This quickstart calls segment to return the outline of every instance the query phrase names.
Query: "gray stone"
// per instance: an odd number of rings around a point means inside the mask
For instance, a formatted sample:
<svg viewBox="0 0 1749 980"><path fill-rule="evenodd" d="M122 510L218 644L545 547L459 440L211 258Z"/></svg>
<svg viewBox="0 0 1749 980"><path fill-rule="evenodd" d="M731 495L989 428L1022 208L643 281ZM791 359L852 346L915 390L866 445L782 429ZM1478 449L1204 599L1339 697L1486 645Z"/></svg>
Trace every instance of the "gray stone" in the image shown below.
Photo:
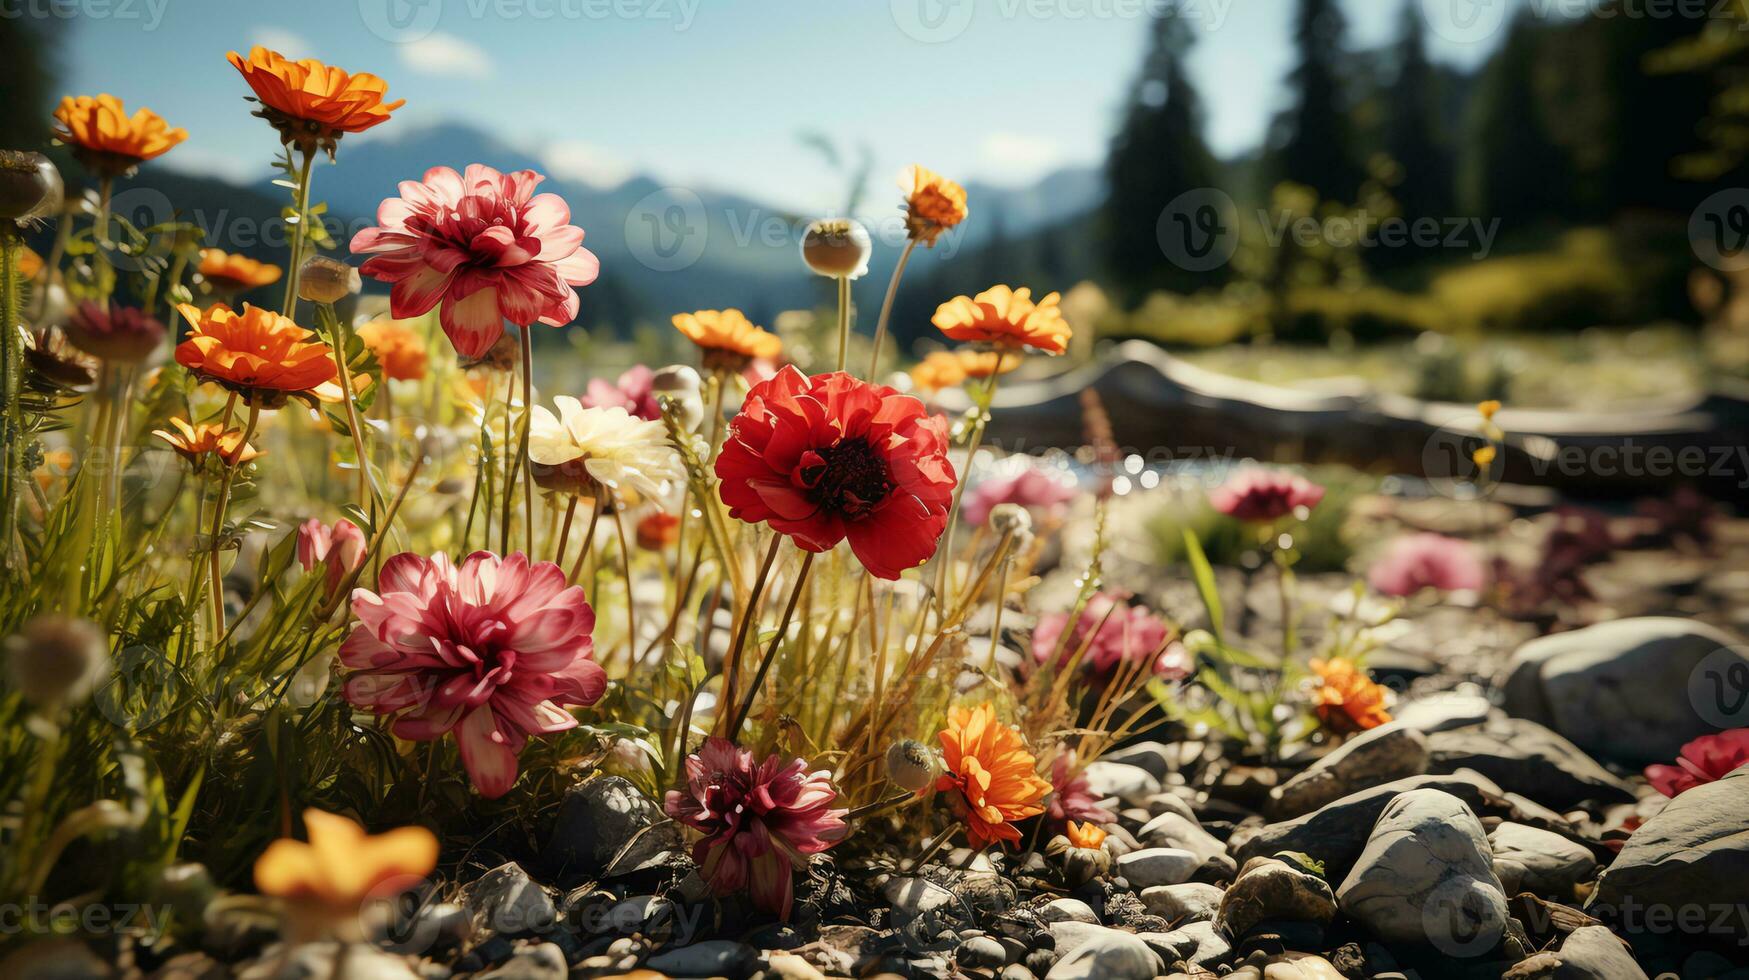
<svg viewBox="0 0 1749 980"><path fill-rule="evenodd" d="M1423 774L1428 766L1427 739L1422 733L1399 722L1392 722L1357 735L1271 791L1267 812L1273 819L1284 819L1304 814L1357 791L1398 779Z"/></svg>
<svg viewBox="0 0 1749 980"><path fill-rule="evenodd" d="M1508 896L1523 891L1553 895L1562 899L1571 898L1577 885L1593 876L1599 867L1591 849L1559 834L1508 821L1497 825L1489 836L1495 870Z"/></svg>
<svg viewBox="0 0 1749 980"><path fill-rule="evenodd" d="M1321 926L1329 924L1335 916L1337 905L1329 884L1323 878L1285 861L1269 858L1257 858L1248 862L1239 876L1227 890L1220 904L1215 922L1218 929L1234 938L1244 937L1257 923L1267 920L1280 920L1314 922Z"/></svg>
<svg viewBox="0 0 1749 980"><path fill-rule="evenodd" d="M1165 964L1160 956L1146 943L1134 934L1107 928L1076 923L1059 923L1051 928L1054 937L1060 928L1073 925L1091 931L1079 933L1075 942L1066 950L1059 939L1058 958L1047 974L1045 980L1150 980L1164 971Z"/></svg>
<svg viewBox="0 0 1749 980"><path fill-rule="evenodd" d="M1165 933L1141 933L1139 937L1169 962L1185 961L1207 969L1231 951L1230 943L1221 935L1212 922L1205 921L1192 923Z"/></svg>
<svg viewBox="0 0 1749 980"><path fill-rule="evenodd" d="M1102 754L1099 761L1129 764L1145 769L1157 780L1165 781L1168 773L1182 766L1186 761L1186 748L1190 753L1189 758L1194 759L1202 747L1193 743L1173 743L1169 745L1155 741L1144 741L1112 749Z"/></svg>
<svg viewBox="0 0 1749 980"><path fill-rule="evenodd" d="M1137 839L1145 847L1168 847L1188 851L1197 856L1201 865L1213 865L1220 869L1222 878L1230 877L1236 870L1236 864L1226 851L1226 846L1203 829L1199 822L1180 813L1169 811L1152 818L1136 832Z"/></svg>
<svg viewBox="0 0 1749 980"><path fill-rule="evenodd" d="M1403 726L1428 734L1486 722L1495 712L1488 699L1480 695L1445 692L1414 701L1393 710L1394 720Z"/></svg>
<svg viewBox="0 0 1749 980"><path fill-rule="evenodd" d="M1502 938L1509 917L1504 892L1494 872L1484 830L1471 808L1456 796L1430 788L1398 794L1381 814L1362 853L1336 893L1341 910L1389 942L1428 942L1447 955L1477 954L1492 948Z"/></svg>
<svg viewBox="0 0 1749 980"><path fill-rule="evenodd" d="M1169 925L1176 926L1192 922L1209 921L1214 918L1224 893L1220 886L1199 882L1188 882L1180 884L1149 887L1141 891L1139 897L1149 913L1165 919Z"/></svg>
<svg viewBox="0 0 1749 980"><path fill-rule="evenodd" d="M1519 793L1555 809L1566 809L1588 801L1604 803L1631 802L1636 797L1631 785L1611 774L1576 745L1542 725L1527 719L1502 717L1477 726L1437 733L1428 737L1429 772L1447 773L1468 769L1481 773L1508 791Z"/></svg>
<svg viewBox="0 0 1749 980"><path fill-rule="evenodd" d="M1126 805L1141 806L1148 797L1161 791L1161 781L1145 769L1138 766L1101 759L1087 765L1083 771L1088 783L1089 791L1097 798L1117 797Z"/></svg>
<svg viewBox="0 0 1749 980"><path fill-rule="evenodd" d="M1647 975L1639 966L1619 938L1605 926L1596 925L1579 928L1570 933L1562 944L1557 955L1561 963L1555 974L1556 980L1647 980Z"/></svg>
<svg viewBox="0 0 1749 980"><path fill-rule="evenodd" d="M556 922L557 912L551 897L516 862L509 862L490 871L466 887L463 894L464 904L473 917L475 931L485 929L499 935L514 936L546 931Z"/></svg>
<svg viewBox="0 0 1749 980"><path fill-rule="evenodd" d="M1705 677L1696 670L1704 660L1724 671L1739 662L1749 669L1749 656L1733 637L1705 624L1678 618L1647 617L1618 620L1531 640L1514 652L1502 685L1507 713L1542 723L1594 755L1632 765L1666 761L1677 756L1682 744L1700 735L1749 719L1722 717L1723 708L1709 703Z"/></svg>
<svg viewBox="0 0 1749 980"><path fill-rule="evenodd" d="M81 942L65 938L46 938L15 947L0 959L0 976L22 980L103 980L113 975L109 965Z"/></svg>
<svg viewBox="0 0 1749 980"><path fill-rule="evenodd" d="M901 921L906 921L955 903L957 899L953 892L947 888L920 877L896 877L886 882L881 892Z"/></svg>
<svg viewBox="0 0 1749 980"><path fill-rule="evenodd" d="M1225 980L1345 980L1344 975L1327 960L1314 954L1289 951L1269 958L1261 964L1248 963L1226 976Z"/></svg>
<svg viewBox="0 0 1749 980"><path fill-rule="evenodd" d="M1098 916L1086 903L1074 898L1059 898L1048 903L1038 910L1038 918L1047 924L1055 922L1070 921L1099 925L1100 921Z"/></svg>
<svg viewBox="0 0 1749 980"><path fill-rule="evenodd" d="M1197 819L1189 801L1178 793L1167 790L1160 793L1152 794L1143 801L1143 805L1152 818L1168 812L1177 813L1185 818L1193 821Z"/></svg>
<svg viewBox="0 0 1749 980"><path fill-rule="evenodd" d="M500 967L481 975L480 980L565 980L568 976L568 969L565 957L561 949L553 943L539 943L521 949Z"/></svg>
<svg viewBox="0 0 1749 980"><path fill-rule="evenodd" d="M1187 881L1203 862L1192 852L1176 848L1153 847L1120 856L1116 862L1117 873L1124 877L1134 889L1144 889L1151 886L1177 884Z"/></svg>
<svg viewBox="0 0 1749 980"><path fill-rule="evenodd" d="M650 957L645 964L648 968L676 977L726 977L730 980L740 980L749 976L760 968L760 952L753 947L730 940L706 940L691 945L667 950Z"/></svg>
<svg viewBox="0 0 1749 980"><path fill-rule="evenodd" d="M987 936L974 936L963 941L956 953L956 963L963 968L995 968L1003 966L1007 961L1007 952L999 942Z"/></svg>
<svg viewBox="0 0 1749 980"><path fill-rule="evenodd" d="M660 808L620 776L603 776L567 790L542 856L545 864L564 877L599 879L626 873L658 863L666 854L683 850L678 826L665 818Z"/></svg>

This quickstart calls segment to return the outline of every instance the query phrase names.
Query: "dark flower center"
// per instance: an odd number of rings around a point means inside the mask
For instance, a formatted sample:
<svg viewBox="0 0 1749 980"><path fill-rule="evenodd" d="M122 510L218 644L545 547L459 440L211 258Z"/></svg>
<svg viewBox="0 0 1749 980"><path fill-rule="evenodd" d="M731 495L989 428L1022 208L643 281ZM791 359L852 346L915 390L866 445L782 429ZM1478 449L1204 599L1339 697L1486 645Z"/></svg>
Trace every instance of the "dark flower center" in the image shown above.
<svg viewBox="0 0 1749 980"><path fill-rule="evenodd" d="M885 459L862 437L842 440L831 446L808 451L801 457L796 470L796 477L811 499L823 509L850 517L861 516L883 500L893 488Z"/></svg>

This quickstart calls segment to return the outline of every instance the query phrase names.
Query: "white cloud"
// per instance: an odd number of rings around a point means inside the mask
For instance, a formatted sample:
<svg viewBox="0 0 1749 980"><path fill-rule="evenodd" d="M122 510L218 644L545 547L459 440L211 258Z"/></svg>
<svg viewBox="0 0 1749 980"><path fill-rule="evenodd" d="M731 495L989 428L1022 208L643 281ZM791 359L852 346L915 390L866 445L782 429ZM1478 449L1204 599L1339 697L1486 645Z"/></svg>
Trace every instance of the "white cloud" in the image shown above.
<svg viewBox="0 0 1749 980"><path fill-rule="evenodd" d="M299 34L279 27L269 26L258 26L250 32L251 44L265 47L278 52L290 59L299 60L316 56L309 41Z"/></svg>
<svg viewBox="0 0 1749 980"><path fill-rule="evenodd" d="M979 144L979 171L993 181L1025 183L1041 177L1063 164L1064 156L1060 147L1052 141L1038 137L1008 132L995 132L985 136Z"/></svg>
<svg viewBox="0 0 1749 980"><path fill-rule="evenodd" d="M552 175L566 179L583 182L602 189L610 189L623 183L636 172L633 164L598 147L579 140L562 140L546 145L538 154Z"/></svg>
<svg viewBox="0 0 1749 980"><path fill-rule="evenodd" d="M454 35L433 33L421 39L402 45L400 49L402 62L413 70L426 74L484 78L492 75L493 65L490 57L482 48Z"/></svg>
<svg viewBox="0 0 1749 980"><path fill-rule="evenodd" d="M255 184L275 175L269 166L265 157L255 160L211 151L195 145L192 140L177 147L175 152L165 155L159 162L169 170L200 177L215 177L234 184L243 185Z"/></svg>

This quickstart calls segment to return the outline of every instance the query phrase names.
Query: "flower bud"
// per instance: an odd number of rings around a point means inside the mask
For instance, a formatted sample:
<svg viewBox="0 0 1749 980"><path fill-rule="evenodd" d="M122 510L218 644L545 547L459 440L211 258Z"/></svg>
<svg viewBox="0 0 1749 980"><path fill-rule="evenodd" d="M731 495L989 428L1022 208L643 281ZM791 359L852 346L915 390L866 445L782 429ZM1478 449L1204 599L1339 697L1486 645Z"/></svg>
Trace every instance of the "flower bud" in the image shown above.
<svg viewBox="0 0 1749 980"><path fill-rule="evenodd" d="M108 669L108 643L105 633L89 620L47 613L29 620L4 643L7 675L11 686L20 691L28 701L38 705L55 705L83 701L106 676Z"/></svg>
<svg viewBox="0 0 1749 980"><path fill-rule="evenodd" d="M316 255L307 260L300 269L299 297L310 302L332 304L361 289L361 278L357 269L341 261L326 256Z"/></svg>
<svg viewBox="0 0 1749 980"><path fill-rule="evenodd" d="M873 247L867 228L851 219L819 219L810 224L805 233L801 247L803 259L810 269L823 276L854 279L861 277L868 271L867 263Z"/></svg>
<svg viewBox="0 0 1749 980"><path fill-rule="evenodd" d="M701 391L702 382L696 370L686 365L671 365L654 372L651 385L652 393L660 403L665 402L673 405L677 422L683 431L693 432L702 424L704 413Z"/></svg>
<svg viewBox="0 0 1749 980"><path fill-rule="evenodd" d="M928 787L937 775L939 764L936 754L922 743L915 740L905 739L894 743L887 752L886 762L888 778L896 785L911 792L921 792Z"/></svg>
<svg viewBox="0 0 1749 980"><path fill-rule="evenodd" d="M999 534L1016 534L1030 531L1032 524L1031 514L1020 504L1010 502L998 504L991 508L988 518L989 525L992 531Z"/></svg>
<svg viewBox="0 0 1749 980"><path fill-rule="evenodd" d="M40 153L0 149L0 218L23 223L45 219L54 215L61 207L64 191L62 179L54 164Z"/></svg>

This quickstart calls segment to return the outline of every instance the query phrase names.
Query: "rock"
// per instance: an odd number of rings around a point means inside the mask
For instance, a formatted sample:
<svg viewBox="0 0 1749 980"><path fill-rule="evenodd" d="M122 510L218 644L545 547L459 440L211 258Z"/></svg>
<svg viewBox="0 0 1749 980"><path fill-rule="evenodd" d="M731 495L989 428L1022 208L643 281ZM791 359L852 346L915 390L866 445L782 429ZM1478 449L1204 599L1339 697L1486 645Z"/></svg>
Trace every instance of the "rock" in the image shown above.
<svg viewBox="0 0 1749 980"><path fill-rule="evenodd" d="M1174 885L1154 886L1143 889L1139 896L1149 913L1161 917L1174 926L1195 922L1209 921L1214 918L1224 893L1220 886L1199 882L1188 882Z"/></svg>
<svg viewBox="0 0 1749 980"><path fill-rule="evenodd" d="M1514 652L1502 683L1506 712L1544 724L1591 754L1635 766L1676 758L1683 743L1709 731L1746 723L1739 706L1718 705L1705 675L1724 676L1724 671L1749 669L1749 657L1732 637L1710 626L1680 618L1646 617L1616 620L1532 640ZM1698 670L1704 660L1709 669Z"/></svg>
<svg viewBox="0 0 1749 980"><path fill-rule="evenodd" d="M1486 697L1476 695L1446 692L1408 703L1393 711L1395 722L1405 727L1428 734L1486 722L1495 711Z"/></svg>
<svg viewBox="0 0 1749 980"><path fill-rule="evenodd" d="M1561 964L1553 976L1558 980L1647 980L1647 974L1640 968L1619 938L1605 926L1588 926L1573 931L1562 944L1557 955Z"/></svg>
<svg viewBox="0 0 1749 980"><path fill-rule="evenodd" d="M1389 803L1372 829L1366 847L1336 893L1341 910L1388 942L1429 942L1447 956L1476 955L1495 948L1505 931L1508 915L1504 892L1494 872L1483 827L1469 806L1456 796L1432 788L1403 792Z"/></svg>
<svg viewBox="0 0 1749 980"><path fill-rule="evenodd" d="M896 877L888 881L881 891L901 923L922 915L956 903L956 896L947 888L920 877Z"/></svg>
<svg viewBox="0 0 1749 980"><path fill-rule="evenodd" d="M826 975L800 956L792 953L780 952L773 952L767 955L767 964L763 975L770 980L827 980Z"/></svg>
<svg viewBox="0 0 1749 980"><path fill-rule="evenodd" d="M1059 957L1046 975L1046 980L1150 980L1164 971L1165 965L1161 957L1135 934L1078 923L1058 923L1052 930L1054 936L1057 929L1067 925L1076 925L1091 931L1080 935L1077 942L1066 952L1059 943Z"/></svg>
<svg viewBox="0 0 1749 980"><path fill-rule="evenodd" d="M508 961L498 968L481 975L480 980L567 980L568 968L564 954L558 946L552 943L538 943L520 950Z"/></svg>
<svg viewBox="0 0 1749 980"><path fill-rule="evenodd" d="M1139 936L1152 948L1170 962L1185 961L1199 967L1207 968L1230 953L1231 946L1211 922L1196 922L1165 933L1144 933Z"/></svg>
<svg viewBox="0 0 1749 980"><path fill-rule="evenodd" d="M63 938L46 938L14 948L0 960L0 976L22 980L103 980L113 975L109 965L82 943L75 940Z"/></svg>
<svg viewBox="0 0 1749 980"><path fill-rule="evenodd" d="M1189 817L1174 811L1168 811L1152 818L1136 832L1137 840L1145 847L1168 847L1188 851L1197 856L1200 867L1212 866L1218 870L1220 879L1230 878L1237 868L1236 862L1227 854L1225 845L1207 832L1194 817Z"/></svg>
<svg viewBox="0 0 1749 980"><path fill-rule="evenodd" d="M1148 771L1156 780L1164 781L1169 773L1176 770L1200 754L1202 747L1194 743L1174 743L1170 745L1154 741L1144 741L1112 749L1102 754L1099 761L1132 765Z"/></svg>
<svg viewBox="0 0 1749 980"><path fill-rule="evenodd" d="M676 977L725 977L735 980L748 977L760 968L760 953L756 948L734 941L717 939L702 941L691 945L667 950L650 957L644 964L650 969Z"/></svg>
<svg viewBox="0 0 1749 980"><path fill-rule="evenodd" d="M1749 766L1741 767L1720 780L1700 785L1683 792L1633 832L1599 880L1586 911L1601 918L1633 908L1647 929L1653 909L1660 909L1667 929L1674 918L1678 929L1708 932L1716 942L1729 936L1740 942L1749 940L1749 845ZM1679 916L1692 914L1692 910L1702 910L1710 921L1695 927L1682 925Z"/></svg>
<svg viewBox="0 0 1749 980"><path fill-rule="evenodd" d="M1038 918L1047 924L1055 922L1069 921L1100 925L1100 919L1086 903L1073 898L1059 898L1048 903L1038 910Z"/></svg>
<svg viewBox="0 0 1749 980"><path fill-rule="evenodd" d="M965 940L957 950L955 958L957 965L963 968L1000 968L1008 961L1007 952L999 942L987 936L975 936Z"/></svg>
<svg viewBox="0 0 1749 980"><path fill-rule="evenodd" d="M1002 875L988 871L963 872L949 887L953 895L974 911L995 914L1009 910L1017 903L1018 895L1014 884Z"/></svg>
<svg viewBox="0 0 1749 980"><path fill-rule="evenodd" d="M1449 773L1466 768L1484 775L1509 792L1520 793L1554 809L1567 809L1588 801L1604 803L1630 802L1636 798L1631 785L1611 774L1576 745L1542 725L1526 719L1502 717L1481 725L1432 734L1427 738L1430 773Z"/></svg>
<svg viewBox="0 0 1749 980"><path fill-rule="evenodd" d="M664 935L673 932L677 917L677 910L673 902L666 898L652 895L642 895L627 898L608 907L605 911L596 931L611 931L624 934L640 932L648 936Z"/></svg>
<svg viewBox="0 0 1749 980"><path fill-rule="evenodd" d="M1496 826L1489 836L1495 871L1508 895L1527 891L1570 898L1576 885L1590 878L1597 870L1598 864L1591 850L1572 840L1552 832L1507 821Z"/></svg>
<svg viewBox="0 0 1749 980"><path fill-rule="evenodd" d="M1116 797L1126 805L1139 806L1149 797L1160 792L1162 787L1159 779L1140 766L1100 759L1089 764L1083 770L1091 794L1099 798Z"/></svg>
<svg viewBox="0 0 1749 980"><path fill-rule="evenodd" d="M551 897L517 864L511 862L491 870L466 887L463 896L465 906L473 916L475 931L486 929L503 936L515 936L544 931L552 927L558 915Z"/></svg>
<svg viewBox="0 0 1749 980"><path fill-rule="evenodd" d="M580 879L596 879L623 874L659 863L665 853L683 850L677 825L667 820L659 807L644 796L629 781L617 776L602 776L566 791L542 858L556 875Z"/></svg>
<svg viewBox="0 0 1749 980"><path fill-rule="evenodd" d="M1010 964L1002 969L997 980L1036 980L1036 975L1024 965L1018 964Z"/></svg>
<svg viewBox="0 0 1749 980"><path fill-rule="evenodd" d="M1123 876L1134 889L1144 889L1151 886L1177 884L1187 881L1203 862L1192 852L1176 848L1152 847L1125 854L1116 860L1117 873Z"/></svg>
<svg viewBox="0 0 1749 980"><path fill-rule="evenodd" d="M1338 906L1329 884L1322 878L1288 862L1271 858L1257 858L1249 861L1237 879L1228 889L1220 903L1214 924L1229 937L1244 937L1257 923L1267 920L1303 921L1326 925L1334 918Z"/></svg>
<svg viewBox="0 0 1749 980"><path fill-rule="evenodd" d="M279 956L266 957L251 966L237 971L238 980L418 980L404 957L381 952L365 944L349 944L337 970L335 961L338 944L333 942L311 942L282 950ZM65 975L56 975L54 980L72 980ZM44 980L51 980L47 975L39 975Z"/></svg>
<svg viewBox="0 0 1749 980"><path fill-rule="evenodd" d="M1226 980L1345 980L1342 973L1326 959L1313 954L1289 951L1270 958L1261 966L1247 964L1227 975Z"/></svg>
<svg viewBox="0 0 1749 980"><path fill-rule="evenodd" d="M1186 819L1194 821L1198 820L1190 802L1178 793L1168 790L1148 796L1143 802L1143 806L1152 818L1168 812L1178 813Z"/></svg>
<svg viewBox="0 0 1749 980"><path fill-rule="evenodd" d="M1363 789L1426 772L1428 765L1427 739L1422 733L1399 722L1393 722L1372 729L1354 737L1271 791L1266 811L1272 819L1283 819L1301 815Z"/></svg>

